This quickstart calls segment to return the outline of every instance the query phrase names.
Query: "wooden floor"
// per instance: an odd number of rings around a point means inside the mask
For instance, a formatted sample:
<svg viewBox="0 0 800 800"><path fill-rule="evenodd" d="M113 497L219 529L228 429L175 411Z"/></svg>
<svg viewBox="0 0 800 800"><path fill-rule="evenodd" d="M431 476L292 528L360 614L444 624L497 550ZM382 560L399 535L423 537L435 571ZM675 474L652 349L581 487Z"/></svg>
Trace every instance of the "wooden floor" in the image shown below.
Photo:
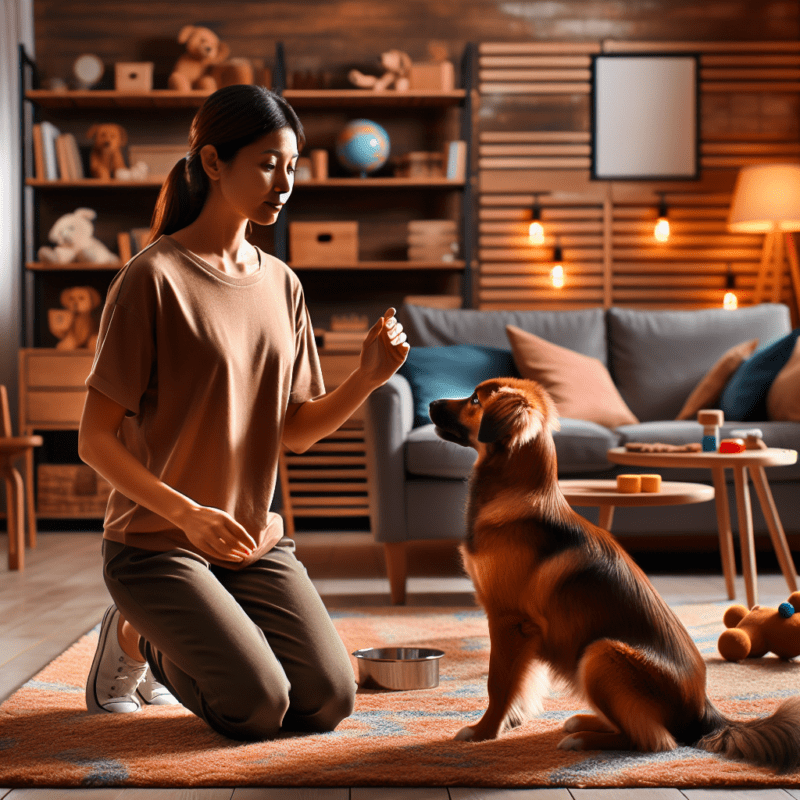
<svg viewBox="0 0 800 800"><path fill-rule="evenodd" d="M100 574L100 533L40 533L38 548L28 551L25 572L8 572L5 561L6 536L0 536L0 703L100 620L110 600ZM252 788L183 790L135 789L0 789L1 800L618 800L800 800L800 788L719 790L661 788L623 789L574 789L370 788L286 789ZM381 548L366 534L302 534L298 534L298 554L329 607L381 607L390 604ZM409 606L474 606L470 582L462 575L455 546L433 543L416 546L410 556ZM682 560L680 572L649 574L655 586L669 603L725 601L723 577L704 567L700 575L685 565L700 562L694 554ZM784 601L789 593L780 574L773 572L759 576L760 603L774 605ZM745 597L741 577L737 581L737 597Z"/></svg>

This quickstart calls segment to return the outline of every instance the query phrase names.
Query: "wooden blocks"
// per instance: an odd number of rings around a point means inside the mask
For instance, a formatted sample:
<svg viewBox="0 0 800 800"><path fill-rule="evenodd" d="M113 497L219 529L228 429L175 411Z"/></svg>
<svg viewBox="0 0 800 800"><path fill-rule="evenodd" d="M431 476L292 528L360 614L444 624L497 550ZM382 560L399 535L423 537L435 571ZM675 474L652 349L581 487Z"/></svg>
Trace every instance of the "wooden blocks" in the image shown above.
<svg viewBox="0 0 800 800"><path fill-rule="evenodd" d="M625 474L617 476L617 489L618 493L633 494L641 492L648 493L657 493L661 491L661 476L657 474Z"/></svg>
<svg viewBox="0 0 800 800"><path fill-rule="evenodd" d="M154 62L117 62L115 66L115 90L122 92L136 93L152 91Z"/></svg>
<svg viewBox="0 0 800 800"><path fill-rule="evenodd" d="M454 88L455 82L454 67L451 61L428 62L412 63L408 76L410 90L450 91Z"/></svg>
<svg viewBox="0 0 800 800"><path fill-rule="evenodd" d="M327 265L331 264L350 265L358 262L358 221L346 222L316 221L314 222L289 222L289 237L291 264L299 266Z"/></svg>

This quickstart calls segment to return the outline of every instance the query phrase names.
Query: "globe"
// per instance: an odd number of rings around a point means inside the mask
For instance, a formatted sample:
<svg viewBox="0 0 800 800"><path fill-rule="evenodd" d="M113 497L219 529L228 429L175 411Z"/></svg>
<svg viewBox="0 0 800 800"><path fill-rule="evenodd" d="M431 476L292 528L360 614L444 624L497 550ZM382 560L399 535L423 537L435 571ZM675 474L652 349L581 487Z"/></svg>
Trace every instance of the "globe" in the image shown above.
<svg viewBox="0 0 800 800"><path fill-rule="evenodd" d="M390 143L388 134L384 128L376 122L365 119L357 119L348 123L339 134L336 141L336 155L341 164L350 171L359 173L363 177L377 170L385 164L390 152Z"/></svg>

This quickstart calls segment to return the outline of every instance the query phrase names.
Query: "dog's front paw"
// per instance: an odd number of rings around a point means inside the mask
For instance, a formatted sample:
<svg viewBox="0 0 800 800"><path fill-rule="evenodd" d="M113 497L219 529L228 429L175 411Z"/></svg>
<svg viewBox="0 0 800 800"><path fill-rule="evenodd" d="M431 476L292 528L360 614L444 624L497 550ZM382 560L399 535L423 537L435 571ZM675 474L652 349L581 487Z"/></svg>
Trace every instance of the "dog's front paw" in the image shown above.
<svg viewBox="0 0 800 800"><path fill-rule="evenodd" d="M584 748L582 739L578 736L566 736L558 744L558 749L567 750L583 750Z"/></svg>
<svg viewBox="0 0 800 800"><path fill-rule="evenodd" d="M466 726L459 731L454 738L454 740L459 741L470 741L474 739L475 733L474 729L470 726Z"/></svg>

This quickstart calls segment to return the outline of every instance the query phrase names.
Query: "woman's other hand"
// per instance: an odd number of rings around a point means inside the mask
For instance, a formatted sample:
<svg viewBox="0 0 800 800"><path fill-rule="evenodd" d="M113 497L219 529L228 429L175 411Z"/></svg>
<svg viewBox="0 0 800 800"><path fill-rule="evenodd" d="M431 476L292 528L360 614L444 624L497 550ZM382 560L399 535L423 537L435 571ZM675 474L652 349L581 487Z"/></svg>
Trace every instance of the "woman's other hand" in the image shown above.
<svg viewBox="0 0 800 800"><path fill-rule="evenodd" d="M180 518L175 520L180 526L191 543L202 552L213 557L237 563L250 556L256 547L256 543L247 531L227 513L219 509L195 505L181 513Z"/></svg>
<svg viewBox="0 0 800 800"><path fill-rule="evenodd" d="M407 338L400 323L394 318L395 308L389 308L370 330L363 342L360 359L360 370L367 381L376 387L384 384L399 368L404 362L411 347L406 342Z"/></svg>

